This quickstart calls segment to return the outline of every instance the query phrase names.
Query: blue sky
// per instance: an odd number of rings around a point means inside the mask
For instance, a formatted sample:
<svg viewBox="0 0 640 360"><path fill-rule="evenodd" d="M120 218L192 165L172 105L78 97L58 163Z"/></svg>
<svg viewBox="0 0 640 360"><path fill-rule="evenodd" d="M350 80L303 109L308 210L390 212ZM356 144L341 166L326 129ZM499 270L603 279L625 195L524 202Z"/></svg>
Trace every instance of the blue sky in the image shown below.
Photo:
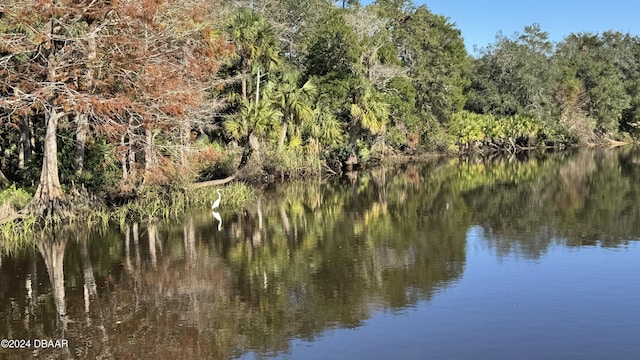
<svg viewBox="0 0 640 360"><path fill-rule="evenodd" d="M473 52L473 44L483 47L494 41L496 33L501 29L505 36L511 36L515 31L522 32L525 26L534 23L539 23L543 31L548 32L552 41L560 41L567 35L573 32L592 32L597 33L609 30L628 32L634 35L640 35L640 0L608 0L602 1L586 0L437 0L413 0L416 5L426 5L432 12L449 17L451 22L455 23L462 32L468 51Z"/></svg>

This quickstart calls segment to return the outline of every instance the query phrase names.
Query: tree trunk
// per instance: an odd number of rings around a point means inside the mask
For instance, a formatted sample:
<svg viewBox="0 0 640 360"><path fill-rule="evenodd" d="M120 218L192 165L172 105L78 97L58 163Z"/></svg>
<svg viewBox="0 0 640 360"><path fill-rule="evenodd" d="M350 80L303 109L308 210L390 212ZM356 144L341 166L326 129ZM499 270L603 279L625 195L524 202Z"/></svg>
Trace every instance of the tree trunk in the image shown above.
<svg viewBox="0 0 640 360"><path fill-rule="evenodd" d="M127 168L128 150L122 152L121 161L122 177L125 182L128 180L129 173ZM128 149L125 140L126 136L124 133L121 137L121 149Z"/></svg>
<svg viewBox="0 0 640 360"><path fill-rule="evenodd" d="M206 187L222 185L230 182L234 180L237 176L237 171L236 173L225 178L221 179L212 180L201 182L195 183L191 185L191 189L196 189Z"/></svg>
<svg viewBox="0 0 640 360"><path fill-rule="evenodd" d="M259 100L260 94L260 79L261 75L260 68L258 65L257 77L256 84L256 111Z"/></svg>
<svg viewBox="0 0 640 360"><path fill-rule="evenodd" d="M3 185L8 183L8 180L3 173L1 169L0 170L0 185Z"/></svg>
<svg viewBox="0 0 640 360"><path fill-rule="evenodd" d="M74 162L76 175L80 175L83 171L84 155L85 146L88 129L88 116L85 114L76 114L76 125L77 127L76 132L75 155Z"/></svg>
<svg viewBox="0 0 640 360"><path fill-rule="evenodd" d="M181 165L186 167L188 165L189 143L191 132L191 125L187 119L183 119L183 123L180 126L180 147L181 161Z"/></svg>
<svg viewBox="0 0 640 360"><path fill-rule="evenodd" d="M75 156L74 162L75 166L76 175L80 175L83 171L84 155L85 144L88 131L88 114L76 114L76 133ZM87 70L83 84L84 90L90 93L93 92L94 84L94 70L93 66L97 56L97 48L95 34L95 24L90 27L91 36L89 36L87 46L88 51L87 58Z"/></svg>
<svg viewBox="0 0 640 360"><path fill-rule="evenodd" d="M25 167L25 163L30 159L32 153L31 148L31 137L29 124L27 119L23 118L19 123L20 131L20 138L19 161L18 166L21 170Z"/></svg>
<svg viewBox="0 0 640 360"><path fill-rule="evenodd" d="M278 152L282 151L285 139L287 134L288 122L285 120L283 123L281 132L278 144L277 150Z"/></svg>
<svg viewBox="0 0 640 360"><path fill-rule="evenodd" d="M249 139L247 139L247 143L244 148L240 163L239 164L237 170L238 171L242 170L248 163L251 158L251 156L253 152L253 148L249 143ZM248 138L251 136L249 134Z"/></svg>
<svg viewBox="0 0 640 360"><path fill-rule="evenodd" d="M31 207L36 214L50 217L55 215L61 219L67 218L61 211L65 203L65 198L61 188L58 172L57 151L57 144L56 140L58 119L64 114L58 112L53 108L48 111L47 116L41 175L38 187L31 202Z"/></svg>
<svg viewBox="0 0 640 360"><path fill-rule="evenodd" d="M245 100L247 99L247 73L246 69L243 68L242 71L242 77L241 81L242 89L242 99Z"/></svg>
<svg viewBox="0 0 640 360"><path fill-rule="evenodd" d="M135 145L133 140L130 135L129 137L128 154L129 172L129 176L134 182L137 174L136 159L136 152Z"/></svg>
<svg viewBox="0 0 640 360"><path fill-rule="evenodd" d="M145 170L149 170L156 165L156 159L153 147L153 133L151 129L145 129L145 136L146 138L144 150L145 160Z"/></svg>

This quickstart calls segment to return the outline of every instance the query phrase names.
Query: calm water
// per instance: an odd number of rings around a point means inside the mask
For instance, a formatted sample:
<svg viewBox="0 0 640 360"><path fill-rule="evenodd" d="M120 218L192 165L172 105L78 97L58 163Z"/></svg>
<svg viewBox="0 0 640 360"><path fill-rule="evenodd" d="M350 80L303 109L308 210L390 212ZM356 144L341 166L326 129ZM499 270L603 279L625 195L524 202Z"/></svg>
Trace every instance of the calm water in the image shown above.
<svg viewBox="0 0 640 360"><path fill-rule="evenodd" d="M633 148L523 155L520 159L483 160L454 159L428 165L410 165L376 170L327 180L278 185L258 191L256 203L242 213L224 212L224 194L219 222L209 210L195 211L174 224L128 224L98 234L87 229L64 229L48 236L49 240L21 253L2 256L0 266L0 339L68 339L68 349L0 349L0 358L205 359L245 358L337 359L637 359L640 348L640 152Z"/></svg>

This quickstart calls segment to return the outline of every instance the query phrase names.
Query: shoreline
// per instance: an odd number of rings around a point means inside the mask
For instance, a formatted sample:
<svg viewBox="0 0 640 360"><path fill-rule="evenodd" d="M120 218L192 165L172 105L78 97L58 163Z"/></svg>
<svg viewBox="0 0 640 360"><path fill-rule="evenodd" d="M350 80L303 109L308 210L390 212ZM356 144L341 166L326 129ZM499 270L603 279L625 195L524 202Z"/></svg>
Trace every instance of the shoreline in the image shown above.
<svg viewBox="0 0 640 360"><path fill-rule="evenodd" d="M315 177L328 178L348 173L344 168L339 171L321 169L317 173L275 174L266 173L259 164L247 172L224 178L195 183L182 187L163 186L149 187L138 193L119 193L114 189L93 193L85 191L79 192L74 188L69 194L71 206L71 221L99 221L106 224L113 222L119 223L132 219L147 221L174 218L191 207L202 207L214 200L210 188L217 186L228 188L228 192L238 197L232 208L241 209L253 195L256 189L269 184L308 179ZM636 144L608 139L602 142L562 147L551 146L537 147L520 147L514 153L503 149L499 151L421 152L410 154L394 154L382 158L370 160L365 166L357 166L353 171L369 170L381 166L392 166L415 163L427 163L443 159L468 156L486 156L492 154L512 156L522 152L576 149L583 148L600 148L607 149ZM49 221L45 218L37 219L34 214L23 212L26 208L14 209L8 201L1 205L3 209L0 220L0 227L19 227L19 223L28 223L30 228L36 224L44 224L45 228ZM14 191L25 191L14 186ZM99 198L98 194L103 194L105 198Z"/></svg>

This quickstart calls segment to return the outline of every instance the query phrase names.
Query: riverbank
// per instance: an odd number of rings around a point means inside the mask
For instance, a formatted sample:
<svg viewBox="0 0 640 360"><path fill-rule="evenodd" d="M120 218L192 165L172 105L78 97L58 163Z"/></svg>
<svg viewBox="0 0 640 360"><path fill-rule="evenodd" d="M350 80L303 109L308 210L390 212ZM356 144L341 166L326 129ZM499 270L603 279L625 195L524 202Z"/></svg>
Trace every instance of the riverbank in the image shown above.
<svg viewBox="0 0 640 360"><path fill-rule="evenodd" d="M103 228L111 224L124 224L129 221L162 221L179 217L190 209L207 209L218 197L215 189L220 189L223 195L220 207L226 211L241 211L255 198L257 188L269 183L291 181L299 179L334 176L343 173L341 169L333 170L321 162L297 169L289 165L274 166L275 161L271 157L268 162L252 161L229 182L222 184L214 180L178 186L174 184L144 186L126 191L111 189L92 194L84 188L78 189L74 187L67 192L68 202L70 206L65 224L84 223L92 227ZM5 240L16 244L22 243L37 230L56 224L49 219L39 217L26 211L32 196L32 190L19 188L13 185L0 192L0 233ZM391 166L412 163L425 163L462 156L515 155L506 149L498 151L474 151L397 153L382 157L371 157L367 163L361 164L354 170L364 170L381 166ZM627 142L608 140L568 148L591 147L616 147L630 145ZM516 153L556 150L566 148L548 147L519 147Z"/></svg>
<svg viewBox="0 0 640 360"><path fill-rule="evenodd" d="M24 189L11 187L0 192L0 242L12 249L18 249L23 244L32 242L33 233L55 227L82 224L94 229L103 229L112 224L122 225L132 221L140 222L161 221L178 218L190 209L205 209L210 207L217 197L217 193L211 188L189 189L149 187L141 191L124 194L115 192L101 197L83 190L74 189L67 195L70 206L66 210L68 217L62 222L57 222L47 218L42 218L28 212L28 205L32 195ZM255 190L245 182L240 181L220 186L221 191L224 196L219 207L227 211L239 211L245 208L255 195Z"/></svg>

